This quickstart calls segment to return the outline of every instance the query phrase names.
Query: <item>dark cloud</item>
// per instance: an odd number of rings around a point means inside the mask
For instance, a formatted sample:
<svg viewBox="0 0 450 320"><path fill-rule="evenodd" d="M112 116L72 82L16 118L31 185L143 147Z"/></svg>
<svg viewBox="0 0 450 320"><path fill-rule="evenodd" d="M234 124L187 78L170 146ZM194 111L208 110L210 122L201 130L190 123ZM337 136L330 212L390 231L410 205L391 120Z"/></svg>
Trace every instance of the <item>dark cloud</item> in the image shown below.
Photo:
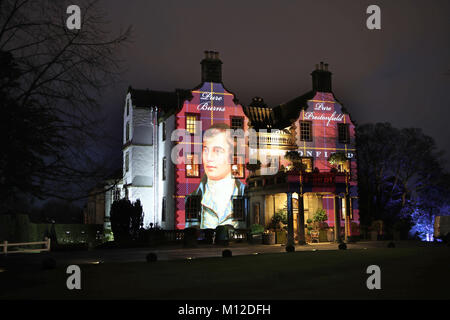
<svg viewBox="0 0 450 320"><path fill-rule="evenodd" d="M425 133L435 138L439 147L450 153L448 122L450 117L450 74L450 45L449 41L450 21L450 4L449 0L419 1L376 1L381 8L382 30L369 31L366 27L366 8L372 2L350 0L338 1L181 1L107 0L104 4L115 31L132 24L134 28L134 42L123 53L128 69L121 84L105 93L104 104L110 119L105 124L117 138L117 150L120 150L123 100L128 86L161 90L172 90L176 88L192 88L200 82L200 64L205 49L218 50L223 61L223 81L230 90L236 93L242 104L249 103L253 95L263 96L269 105L280 104L311 89L310 74L317 62L324 61L328 63L333 74L333 88L336 95L344 104L358 123L387 121L398 127L422 127Z"/></svg>

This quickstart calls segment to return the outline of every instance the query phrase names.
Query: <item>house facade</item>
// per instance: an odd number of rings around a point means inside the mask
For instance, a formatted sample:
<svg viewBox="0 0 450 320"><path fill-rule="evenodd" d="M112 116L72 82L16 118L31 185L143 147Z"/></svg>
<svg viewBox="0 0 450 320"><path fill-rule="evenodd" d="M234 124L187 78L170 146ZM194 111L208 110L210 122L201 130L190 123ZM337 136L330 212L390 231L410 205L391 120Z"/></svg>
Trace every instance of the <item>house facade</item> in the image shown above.
<svg viewBox="0 0 450 320"><path fill-rule="evenodd" d="M222 81L222 63L217 52L205 51L205 58L201 61L202 81L195 89L166 92L129 88L125 99L123 135L123 180L109 193L110 197L125 197L132 201L139 199L143 206L145 226L158 226L166 230L182 229L189 227L210 228L215 225L203 223L206 212L214 217L217 224L231 224L237 229L247 229L253 224L268 225L275 214L280 211L287 211L290 241L303 242L308 240L306 226L318 212L326 213L326 219L321 223L328 227L331 239L359 235L359 226L355 137L355 127L348 112L335 97L331 89L331 74L326 64L320 63L312 73L312 90L285 103L272 107L267 106L262 97L255 97L249 105L241 105L236 95L225 87ZM235 182L214 183L212 176L206 163L204 133L212 128L218 137L224 128L231 129L233 144L230 159L228 176ZM219 201L222 194L230 201ZM297 153L295 160L287 155ZM261 163L252 168L249 164ZM106 218L110 210L105 210Z"/></svg>

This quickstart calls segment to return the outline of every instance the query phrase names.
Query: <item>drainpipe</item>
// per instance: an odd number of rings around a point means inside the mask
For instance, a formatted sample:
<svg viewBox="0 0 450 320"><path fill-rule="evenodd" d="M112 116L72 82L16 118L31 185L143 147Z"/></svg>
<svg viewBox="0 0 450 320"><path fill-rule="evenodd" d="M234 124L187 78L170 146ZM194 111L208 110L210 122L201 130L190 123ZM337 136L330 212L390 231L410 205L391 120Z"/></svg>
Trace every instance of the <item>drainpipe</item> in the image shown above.
<svg viewBox="0 0 450 320"><path fill-rule="evenodd" d="M287 213L288 225L287 246L293 246L294 244L294 239L293 220L293 213L292 198L292 194L293 193L289 192L287 194Z"/></svg>
<svg viewBox="0 0 450 320"><path fill-rule="evenodd" d="M159 194L159 171L158 169L160 161L159 160L159 137L158 132L159 134L158 119L158 107L155 107L155 112L154 117L155 121L154 130L155 134L154 135L154 159L156 159L156 163L154 160L154 172L155 170L153 187L154 189L154 200L153 221L153 226L156 227L156 213L158 212Z"/></svg>
<svg viewBox="0 0 450 320"><path fill-rule="evenodd" d="M340 199L338 195L335 195L334 200L335 203L334 204L335 209L334 212L335 222L334 235L335 235L334 239L336 243L340 243L341 242L340 233L340 226L341 218L339 212L340 209L339 206Z"/></svg>

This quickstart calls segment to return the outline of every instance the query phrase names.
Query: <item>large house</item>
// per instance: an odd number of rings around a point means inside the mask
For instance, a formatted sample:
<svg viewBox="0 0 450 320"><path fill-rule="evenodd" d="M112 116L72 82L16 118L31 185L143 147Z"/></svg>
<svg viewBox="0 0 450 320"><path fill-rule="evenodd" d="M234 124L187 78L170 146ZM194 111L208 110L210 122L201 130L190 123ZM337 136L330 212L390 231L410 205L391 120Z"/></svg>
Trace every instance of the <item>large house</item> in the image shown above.
<svg viewBox="0 0 450 320"><path fill-rule="evenodd" d="M348 112L334 96L331 84L331 74L327 64L320 63L312 73L312 90L285 103L272 107L267 106L262 97L255 97L249 105L240 105L236 95L225 87L222 81L222 63L217 52L206 51L201 64L202 83L190 90L175 90L171 92L140 90L130 87L127 92L123 114L123 181L109 193L109 197L125 197L132 201L139 199L143 206L145 226L158 226L168 230L183 229L189 226L203 226L200 222L205 204L201 197L193 197L205 181L205 171L202 160L202 134L208 129L224 123L234 130L245 133L244 139L234 139L237 144L244 145L245 153L234 153L231 165L231 176L245 188L244 193L232 195L227 217L237 229L245 229L254 224L267 225L278 211L287 210L291 241L305 242L305 225L311 222L317 212L326 213L326 224L330 227L332 239L359 235L356 152L355 147L355 127ZM245 164L258 162L262 164L251 167ZM109 217L109 208L105 209L105 217ZM289 157L294 151L298 156Z"/></svg>

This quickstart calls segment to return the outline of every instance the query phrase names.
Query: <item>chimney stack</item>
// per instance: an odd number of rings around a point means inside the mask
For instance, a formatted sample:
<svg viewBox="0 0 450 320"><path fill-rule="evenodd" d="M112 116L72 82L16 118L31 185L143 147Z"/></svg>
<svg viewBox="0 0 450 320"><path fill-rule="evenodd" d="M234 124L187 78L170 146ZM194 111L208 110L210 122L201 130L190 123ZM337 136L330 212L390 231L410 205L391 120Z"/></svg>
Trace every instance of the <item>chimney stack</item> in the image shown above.
<svg viewBox="0 0 450 320"><path fill-rule="evenodd" d="M222 83L222 62L219 58L219 52L211 51L205 51L205 58L201 61L202 71L202 82L209 82Z"/></svg>
<svg viewBox="0 0 450 320"><path fill-rule="evenodd" d="M320 68L318 64L316 64L316 69L311 73L312 77L313 85L313 91L318 92L332 92L331 77L332 73L328 70L328 64L323 62L320 62Z"/></svg>

